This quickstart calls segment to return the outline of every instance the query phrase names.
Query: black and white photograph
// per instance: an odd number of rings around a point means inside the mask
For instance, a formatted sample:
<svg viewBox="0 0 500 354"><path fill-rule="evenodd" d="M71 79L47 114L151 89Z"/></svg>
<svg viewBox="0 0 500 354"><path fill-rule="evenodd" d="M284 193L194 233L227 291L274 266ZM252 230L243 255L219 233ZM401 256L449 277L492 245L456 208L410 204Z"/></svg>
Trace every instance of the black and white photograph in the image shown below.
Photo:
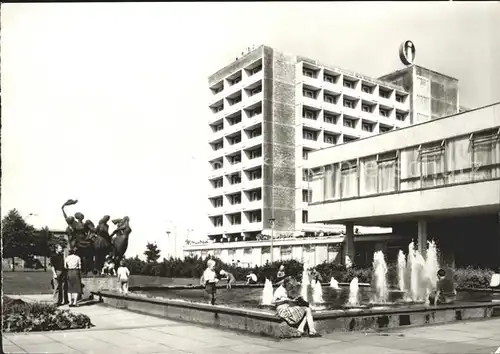
<svg viewBox="0 0 500 354"><path fill-rule="evenodd" d="M206 2L78 2L2 3L0 13L2 329L2 353L143 354L282 354L500 354L500 5L499 1L289 2Z"/></svg>

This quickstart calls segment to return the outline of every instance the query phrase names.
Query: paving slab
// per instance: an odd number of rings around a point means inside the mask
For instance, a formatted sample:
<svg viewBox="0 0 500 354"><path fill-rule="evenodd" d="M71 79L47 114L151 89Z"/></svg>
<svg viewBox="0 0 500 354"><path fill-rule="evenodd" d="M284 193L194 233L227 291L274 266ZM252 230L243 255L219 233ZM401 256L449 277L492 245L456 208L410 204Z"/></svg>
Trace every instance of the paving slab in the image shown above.
<svg viewBox="0 0 500 354"><path fill-rule="evenodd" d="M275 353L346 354L430 354L493 353L500 345L500 319L454 323L446 325L400 329L384 333L342 332L329 334L319 338L300 338L285 340L263 337L158 318L100 305L88 305L71 310L87 314L96 326L91 329L33 333L3 334L3 352L20 353L61 353L152 354L156 353L169 354L197 354L246 353L269 354ZM32 296L31 301L39 301L40 296Z"/></svg>

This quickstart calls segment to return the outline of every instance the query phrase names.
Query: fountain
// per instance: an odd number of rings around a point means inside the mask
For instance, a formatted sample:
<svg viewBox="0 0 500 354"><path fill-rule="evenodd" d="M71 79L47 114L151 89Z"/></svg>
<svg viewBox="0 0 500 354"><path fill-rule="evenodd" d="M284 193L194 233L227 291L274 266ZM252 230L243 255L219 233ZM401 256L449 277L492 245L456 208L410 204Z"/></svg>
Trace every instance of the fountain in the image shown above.
<svg viewBox="0 0 500 354"><path fill-rule="evenodd" d="M337 290L339 289L339 285L337 280L333 277L331 277L330 283L330 287L333 289Z"/></svg>
<svg viewBox="0 0 500 354"><path fill-rule="evenodd" d="M387 273L387 267L384 255L382 251L378 251L374 253L373 266L373 283L375 290L375 302L380 303L386 303L388 296Z"/></svg>
<svg viewBox="0 0 500 354"><path fill-rule="evenodd" d="M273 288L271 280L270 280L266 278L266 279L262 295L262 300L261 304L264 305L268 306L272 305L273 297Z"/></svg>
<svg viewBox="0 0 500 354"><path fill-rule="evenodd" d="M307 266L304 263L302 278L301 291L301 295L304 300L308 301L308 287L310 283L309 276L309 274Z"/></svg>
<svg viewBox="0 0 500 354"><path fill-rule="evenodd" d="M313 290L313 303L318 304L324 303L323 296L323 291L321 283L318 281L314 281Z"/></svg>
<svg viewBox="0 0 500 354"><path fill-rule="evenodd" d="M426 302L427 302L431 293L436 290L437 284L437 273L440 268L439 265L437 250L435 242L431 241L432 242L428 242L428 247L426 255L427 255L425 262L424 271L424 275L426 280L425 285L425 298Z"/></svg>
<svg viewBox="0 0 500 354"><path fill-rule="evenodd" d="M400 250L398 254L397 264L398 268L398 286L399 290L404 292L406 290L405 285L405 279L406 263L406 259L404 254L402 250Z"/></svg>
<svg viewBox="0 0 500 354"><path fill-rule="evenodd" d="M350 307L358 307L360 306L359 297L359 281L357 277L354 277L350 283L349 288L349 296L347 304Z"/></svg>

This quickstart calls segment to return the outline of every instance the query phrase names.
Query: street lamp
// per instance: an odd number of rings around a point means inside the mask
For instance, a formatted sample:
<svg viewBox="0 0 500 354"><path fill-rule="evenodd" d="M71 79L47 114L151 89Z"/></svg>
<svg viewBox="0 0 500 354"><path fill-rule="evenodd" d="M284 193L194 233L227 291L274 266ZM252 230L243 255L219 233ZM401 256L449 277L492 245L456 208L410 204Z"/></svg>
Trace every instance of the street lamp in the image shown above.
<svg viewBox="0 0 500 354"><path fill-rule="evenodd" d="M270 262L273 263L273 248L274 234L274 230L275 218L273 217L269 219L269 220L271 227L271 235L270 252Z"/></svg>
<svg viewBox="0 0 500 354"><path fill-rule="evenodd" d="M169 240L170 242L170 237L171 231L166 231L167 235L168 242ZM172 257L172 254L173 253L169 252L171 255Z"/></svg>

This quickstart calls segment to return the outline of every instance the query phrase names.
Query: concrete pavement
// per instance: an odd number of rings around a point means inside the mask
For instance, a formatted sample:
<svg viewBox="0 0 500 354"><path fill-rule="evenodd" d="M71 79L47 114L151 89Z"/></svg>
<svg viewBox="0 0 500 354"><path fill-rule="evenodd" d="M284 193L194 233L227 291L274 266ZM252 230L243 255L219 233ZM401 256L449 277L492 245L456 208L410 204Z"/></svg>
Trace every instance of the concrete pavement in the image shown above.
<svg viewBox="0 0 500 354"><path fill-rule="evenodd" d="M444 353L449 354L494 353L500 345L500 319L471 322L461 322L445 325L429 327L410 328L396 332L378 333L363 333L355 332L330 334L320 338L303 338L287 340L278 340L200 326L158 318L95 304L72 309L73 311L87 314L95 325L92 329L21 334L3 334L3 351L9 353L117 353L121 354L138 353L201 353L205 354L238 353L298 353L325 354L330 353L411 354Z"/></svg>

